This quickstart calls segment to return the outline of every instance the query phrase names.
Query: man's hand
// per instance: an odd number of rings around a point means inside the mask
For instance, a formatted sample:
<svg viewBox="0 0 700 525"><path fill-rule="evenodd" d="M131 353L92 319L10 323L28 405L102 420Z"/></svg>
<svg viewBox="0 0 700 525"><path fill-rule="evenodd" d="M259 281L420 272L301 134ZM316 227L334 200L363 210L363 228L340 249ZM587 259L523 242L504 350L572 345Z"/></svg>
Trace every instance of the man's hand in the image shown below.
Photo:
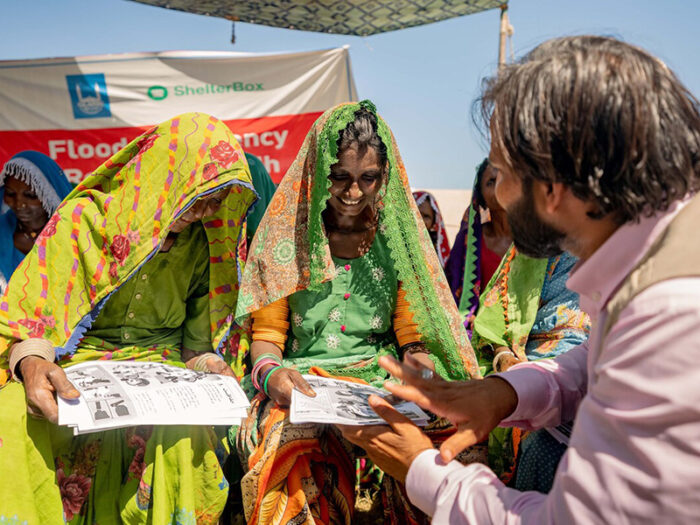
<svg viewBox="0 0 700 525"><path fill-rule="evenodd" d="M281 407L288 407L291 401L292 390L295 388L304 394L311 397L315 397L316 393L298 371L290 368L282 368L271 372L272 376L268 380L268 386L267 390L269 397ZM263 369L261 376L266 372Z"/></svg>
<svg viewBox="0 0 700 525"><path fill-rule="evenodd" d="M54 424L58 424L58 408L55 396L57 394L65 399L73 399L78 398L80 394L68 379L63 369L56 364L35 356L30 356L21 360L19 366L26 392L28 413L35 416L42 416Z"/></svg>
<svg viewBox="0 0 700 525"><path fill-rule="evenodd" d="M414 402L424 409L447 419L457 427L457 432L445 441L440 448L441 458L447 463L463 450L480 442L487 437L490 431L515 410L518 401L516 391L505 381L496 377L483 380L474 380L459 382L447 382L436 376L432 379L421 379L420 366L409 354L403 364L390 357L384 356L379 359L379 364L393 376L403 382L402 385L386 382L384 387L397 397Z"/></svg>
<svg viewBox="0 0 700 525"><path fill-rule="evenodd" d="M388 425L356 426L336 425L347 440L364 449L372 461L384 471L404 484L410 466L415 458L422 452L433 448L430 438L408 419L397 411L388 403L380 397L372 395L369 399L369 403L377 414L387 421Z"/></svg>

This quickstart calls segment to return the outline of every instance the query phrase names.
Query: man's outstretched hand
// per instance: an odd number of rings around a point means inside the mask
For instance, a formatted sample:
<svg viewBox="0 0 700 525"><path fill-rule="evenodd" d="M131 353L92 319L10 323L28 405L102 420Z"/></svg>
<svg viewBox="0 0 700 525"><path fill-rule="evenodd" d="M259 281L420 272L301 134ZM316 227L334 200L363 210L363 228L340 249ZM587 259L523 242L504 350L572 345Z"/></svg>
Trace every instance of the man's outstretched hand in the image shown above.
<svg viewBox="0 0 700 525"><path fill-rule="evenodd" d="M373 395L369 397L369 402L374 411L386 421L388 425L356 426L337 425L343 435L347 440L364 449L371 460L385 472L404 484L411 462L422 452L433 448L430 438L408 419L397 411L388 403L380 397Z"/></svg>
<svg viewBox="0 0 700 525"><path fill-rule="evenodd" d="M401 363L390 357L384 356L379 359L379 365L404 384L385 383L385 388L397 397L414 402L426 410L445 418L457 427L457 432L445 441L440 448L440 453L444 462L449 462L463 450L480 442L487 437L490 431L515 410L518 400L516 392L507 381L497 377L457 382L447 382L436 376L430 380L421 377L421 366L410 355L406 355L405 362Z"/></svg>

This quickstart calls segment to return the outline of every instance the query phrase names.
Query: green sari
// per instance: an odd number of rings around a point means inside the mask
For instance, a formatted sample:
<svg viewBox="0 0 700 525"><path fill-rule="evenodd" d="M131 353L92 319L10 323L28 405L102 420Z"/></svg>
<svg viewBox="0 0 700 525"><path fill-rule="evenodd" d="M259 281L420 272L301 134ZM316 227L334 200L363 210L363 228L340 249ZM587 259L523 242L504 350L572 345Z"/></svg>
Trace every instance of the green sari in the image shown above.
<svg viewBox="0 0 700 525"><path fill-rule="evenodd" d="M17 271L0 302L0 369L7 378L7 350L13 342L37 336L52 341L60 367L99 359L155 361L183 367L180 352L184 344L230 357L232 318L245 243L245 216L255 197L244 156L231 131L219 120L204 114L184 114L151 129L108 160L72 192L56 212ZM71 430L28 416L23 384L12 381L0 388L0 460L7 474L0 479L0 520L14 519L19 523L186 523L217 523L229 493L221 465L228 451L223 428L179 426L132 427L73 437ZM217 214L183 231L170 249L173 253L159 251L171 224L199 198L227 186L231 189Z"/></svg>

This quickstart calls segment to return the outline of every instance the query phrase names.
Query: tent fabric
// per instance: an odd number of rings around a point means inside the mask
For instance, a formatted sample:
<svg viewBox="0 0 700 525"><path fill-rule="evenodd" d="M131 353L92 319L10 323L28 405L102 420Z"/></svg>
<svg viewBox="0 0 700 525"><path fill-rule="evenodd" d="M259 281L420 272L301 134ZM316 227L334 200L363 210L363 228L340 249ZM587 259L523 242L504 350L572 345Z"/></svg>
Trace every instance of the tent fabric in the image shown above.
<svg viewBox="0 0 700 525"><path fill-rule="evenodd" d="M290 1L285 0L131 0L146 4L199 14L219 17L231 20L292 29L318 32L365 36L402 29L475 13L507 5L507 0L313 0Z"/></svg>

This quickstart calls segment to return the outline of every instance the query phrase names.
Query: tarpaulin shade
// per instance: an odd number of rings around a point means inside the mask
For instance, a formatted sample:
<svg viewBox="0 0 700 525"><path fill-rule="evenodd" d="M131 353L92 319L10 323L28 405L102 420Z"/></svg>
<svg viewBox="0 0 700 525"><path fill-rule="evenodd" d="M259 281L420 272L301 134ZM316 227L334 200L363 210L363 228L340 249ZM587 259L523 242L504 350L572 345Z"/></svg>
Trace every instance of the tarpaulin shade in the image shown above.
<svg viewBox="0 0 700 525"><path fill-rule="evenodd" d="M199 14L221 17L231 20L285 28L319 32L365 36L417 26L500 7L508 3L504 0L304 0L299 1L283 0L131 0L146 4Z"/></svg>

